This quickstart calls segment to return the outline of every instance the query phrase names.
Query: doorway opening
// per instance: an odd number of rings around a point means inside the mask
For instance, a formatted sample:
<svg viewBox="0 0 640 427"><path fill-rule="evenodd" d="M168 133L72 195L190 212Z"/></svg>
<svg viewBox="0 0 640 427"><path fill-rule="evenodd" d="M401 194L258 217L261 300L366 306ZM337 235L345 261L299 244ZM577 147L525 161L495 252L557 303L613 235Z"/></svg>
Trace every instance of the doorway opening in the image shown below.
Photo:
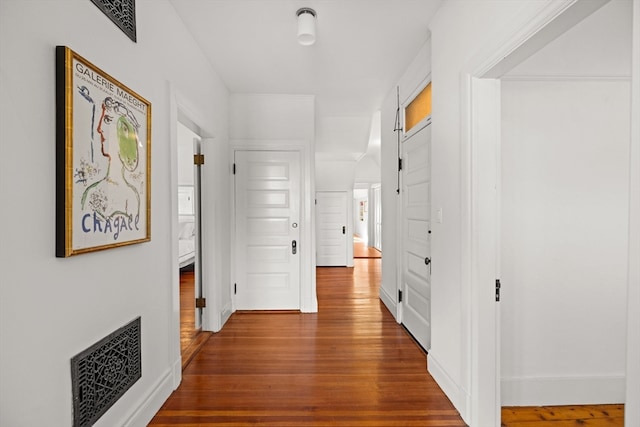
<svg viewBox="0 0 640 427"><path fill-rule="evenodd" d="M601 12L612 12L608 7L625 7L624 2L613 2L597 11L604 2L580 2L559 11L564 19L551 14L544 18L548 27L523 42L517 50L505 56L499 49L471 70L465 90L469 100L469 144L466 148L472 174L469 178L469 229L470 293L475 311L470 314L473 395L476 396L471 425L500 425L500 405L528 406L583 404L624 400L625 282L628 231L621 230L628 222L628 178L628 174L629 118L629 91L616 86L628 84L628 79L609 71L602 76L602 58L591 58L596 71L583 69L586 62L572 59L575 54L595 54L591 45L584 49L577 43L589 39L585 26ZM608 18L603 26L598 25L598 37L610 54L619 44L605 41L602 27L621 29L621 22ZM606 342L582 352L581 347L594 336L603 336ZM588 263L590 251L598 252L598 266ZM554 344L568 330L573 339ZM495 302L484 297L486 291L495 291ZM537 347L535 340L543 335L545 344ZM586 94L590 109L582 105ZM606 282L607 296L600 295ZM552 67L563 67L564 75Z"/></svg>
<svg viewBox="0 0 640 427"><path fill-rule="evenodd" d="M180 278L179 282L180 288L180 346L183 369L195 354L202 339L202 307L201 232L201 175L199 157L202 153L200 131L197 125L182 116L177 123L178 200L178 262Z"/></svg>
<svg viewBox="0 0 640 427"><path fill-rule="evenodd" d="M376 209L375 205L376 201L371 195L371 190L367 185L367 188L354 188L353 193L353 258L381 258L381 251L375 247L375 230L374 226L375 222L374 214Z"/></svg>

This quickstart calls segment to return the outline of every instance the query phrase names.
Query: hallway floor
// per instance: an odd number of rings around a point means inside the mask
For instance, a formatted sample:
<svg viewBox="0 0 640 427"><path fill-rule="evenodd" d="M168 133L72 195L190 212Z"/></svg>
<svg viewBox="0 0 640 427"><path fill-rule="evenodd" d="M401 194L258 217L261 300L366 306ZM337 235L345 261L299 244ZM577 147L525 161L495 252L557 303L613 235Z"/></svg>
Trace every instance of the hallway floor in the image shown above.
<svg viewBox="0 0 640 427"><path fill-rule="evenodd" d="M426 371L426 356L380 302L378 295L381 259L356 259L354 268L317 268L318 314L303 314L296 312L235 312L221 332L212 335L183 372L182 384L170 397L149 425L155 426L200 425L231 426L251 425L270 426L440 426L459 427L466 426L452 405Z"/></svg>

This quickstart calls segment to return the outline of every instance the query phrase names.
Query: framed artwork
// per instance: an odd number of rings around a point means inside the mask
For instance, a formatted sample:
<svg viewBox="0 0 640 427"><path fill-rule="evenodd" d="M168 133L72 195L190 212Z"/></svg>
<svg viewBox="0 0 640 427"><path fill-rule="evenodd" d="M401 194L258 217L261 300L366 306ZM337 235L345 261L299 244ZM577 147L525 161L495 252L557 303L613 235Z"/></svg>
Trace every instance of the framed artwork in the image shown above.
<svg viewBox="0 0 640 427"><path fill-rule="evenodd" d="M151 164L151 103L67 47L56 46L56 256L63 257L149 241L151 212L150 196Z"/></svg>
<svg viewBox="0 0 640 427"><path fill-rule="evenodd" d="M179 186L178 191L178 211L179 215L194 215L195 211L194 196L194 186Z"/></svg>

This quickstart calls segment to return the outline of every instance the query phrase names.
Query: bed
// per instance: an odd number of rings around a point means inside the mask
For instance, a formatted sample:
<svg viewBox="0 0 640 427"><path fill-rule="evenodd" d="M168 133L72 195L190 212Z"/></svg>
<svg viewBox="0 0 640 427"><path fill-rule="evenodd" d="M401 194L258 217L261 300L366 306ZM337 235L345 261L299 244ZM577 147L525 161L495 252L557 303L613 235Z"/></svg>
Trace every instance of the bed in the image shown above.
<svg viewBox="0 0 640 427"><path fill-rule="evenodd" d="M195 259L195 225L193 216L187 216L183 217L181 216L179 220L179 233L178 237L179 247L179 267L182 268L186 267L194 263Z"/></svg>

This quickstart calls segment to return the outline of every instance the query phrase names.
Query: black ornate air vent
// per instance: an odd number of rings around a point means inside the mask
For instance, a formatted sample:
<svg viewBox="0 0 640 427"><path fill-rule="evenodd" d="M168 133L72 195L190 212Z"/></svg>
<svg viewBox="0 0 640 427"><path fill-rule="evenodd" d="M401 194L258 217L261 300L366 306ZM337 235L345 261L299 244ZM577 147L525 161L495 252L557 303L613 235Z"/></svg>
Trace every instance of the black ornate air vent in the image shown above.
<svg viewBox="0 0 640 427"><path fill-rule="evenodd" d="M133 41L137 42L136 27L135 0L90 0L106 15Z"/></svg>
<svg viewBox="0 0 640 427"><path fill-rule="evenodd" d="M128 324L117 330L72 358L71 363L74 419L74 427L92 426L141 376L141 318L139 317Z"/></svg>

